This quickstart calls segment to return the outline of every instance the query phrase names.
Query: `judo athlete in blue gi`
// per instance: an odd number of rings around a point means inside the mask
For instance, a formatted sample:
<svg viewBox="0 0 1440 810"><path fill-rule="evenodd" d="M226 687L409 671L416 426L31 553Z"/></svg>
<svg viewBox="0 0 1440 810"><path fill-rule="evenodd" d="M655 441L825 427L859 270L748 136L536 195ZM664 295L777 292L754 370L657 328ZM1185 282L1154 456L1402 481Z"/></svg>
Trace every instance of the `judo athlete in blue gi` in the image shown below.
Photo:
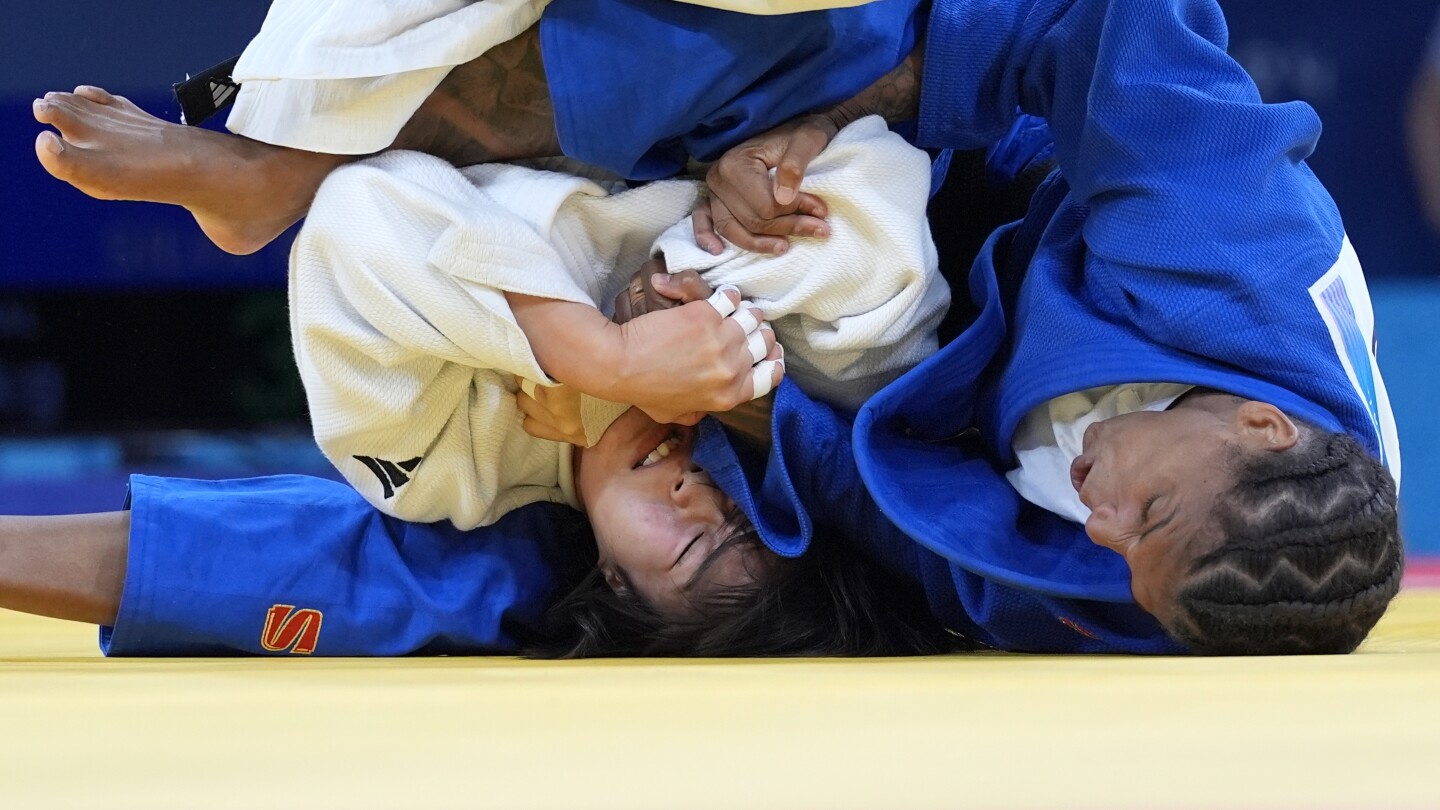
<svg viewBox="0 0 1440 810"><path fill-rule="evenodd" d="M968 328L938 354L870 400L854 422L854 451L861 475L884 514L924 549L907 556L882 548L882 557L924 579L935 555L947 562L954 583L927 581L932 600L976 623L977 639L1009 649L1051 649L1068 630L1077 648L1164 650L1166 640L1119 616L1137 603L1191 650L1225 653L1347 652L1359 644L1398 589L1403 560L1395 513L1400 460L1392 414L1374 355L1374 323L1365 281L1332 201L1303 161L1316 146L1320 121L1304 103L1263 104L1251 79L1224 52L1227 32L1218 6L1198 0L1043 0L1031 3L936 0L926 26L916 141L921 146L973 148L1003 136L1022 111L1047 120L1060 169L1037 191L1025 219L995 231L964 279L976 312ZM744 145L711 171L712 186L749 182L741 218L726 207L713 213L722 234L742 242L792 210L780 204L826 126L811 123L808 144L791 130ZM1076 599L1115 606L1104 615L1072 610ZM1025 498L998 488L1002 471ZM781 166L774 185L755 171ZM730 200L740 189L720 187L715 198ZM1016 590L1034 597L1028 605L1011 598Z"/></svg>
<svg viewBox="0 0 1440 810"><path fill-rule="evenodd" d="M980 147L1003 135L1020 109L1046 118L1053 129L1061 172L1040 190L1025 220L997 231L965 280L977 314L969 328L938 355L873 399L855 419L818 409L787 385L777 396L774 435L779 448L762 474L752 466L745 487L727 487L779 554L815 553L815 515L849 524L845 532L924 588L933 612L954 631L1002 649L1155 652L1181 649L1148 614L1188 648L1220 652L1347 651L1361 640L1398 587L1401 554L1394 520L1394 483L1377 459L1399 474L1393 425L1368 338L1374 330L1364 284L1329 197L1303 164L1319 133L1314 113L1302 104L1263 105L1245 73L1223 54L1224 20L1211 2L953 2L935 2L925 25L918 144L939 147ZM1185 390L1155 399L1140 392L1113 396L1115 418L1090 421L1069 471L1093 544L1074 521L1021 499L1002 475L1014 467L1018 427L1038 408L1075 393L1155 383L1177 384ZM742 207L719 185L718 227ZM686 78L679 68L646 72L651 79ZM645 157L655 143L608 150ZM644 30L608 12L616 32ZM1106 394L1098 393L1084 417L1103 407ZM785 155L761 143L760 157ZM584 145L565 142L583 160Z"/></svg>

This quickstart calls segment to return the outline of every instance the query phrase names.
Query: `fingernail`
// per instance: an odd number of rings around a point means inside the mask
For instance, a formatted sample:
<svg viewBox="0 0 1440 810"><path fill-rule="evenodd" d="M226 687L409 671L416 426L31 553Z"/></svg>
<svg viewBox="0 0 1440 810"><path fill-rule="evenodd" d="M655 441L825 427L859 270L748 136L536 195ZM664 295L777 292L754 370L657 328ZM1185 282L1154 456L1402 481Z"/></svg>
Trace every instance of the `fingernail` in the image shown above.
<svg viewBox="0 0 1440 810"><path fill-rule="evenodd" d="M668 274L656 273L651 276L651 281L652 285L657 287L666 286L672 282Z"/></svg>
<svg viewBox="0 0 1440 810"><path fill-rule="evenodd" d="M44 99L35 99L32 104L32 108L35 113L43 112L48 106Z"/></svg>
<svg viewBox="0 0 1440 810"><path fill-rule="evenodd" d="M830 230L825 226L821 226L816 228L813 234L814 238L827 239L830 235Z"/></svg>
<svg viewBox="0 0 1440 810"><path fill-rule="evenodd" d="M788 251L789 247L789 242L780 242L773 250L773 255L782 255Z"/></svg>
<svg viewBox="0 0 1440 810"><path fill-rule="evenodd" d="M782 186L776 188L775 195L777 203L784 205L790 204L795 198L797 193L795 189Z"/></svg>
<svg viewBox="0 0 1440 810"><path fill-rule="evenodd" d="M61 139L52 133L47 132L43 134L42 147L51 154L57 155L62 154L64 147Z"/></svg>

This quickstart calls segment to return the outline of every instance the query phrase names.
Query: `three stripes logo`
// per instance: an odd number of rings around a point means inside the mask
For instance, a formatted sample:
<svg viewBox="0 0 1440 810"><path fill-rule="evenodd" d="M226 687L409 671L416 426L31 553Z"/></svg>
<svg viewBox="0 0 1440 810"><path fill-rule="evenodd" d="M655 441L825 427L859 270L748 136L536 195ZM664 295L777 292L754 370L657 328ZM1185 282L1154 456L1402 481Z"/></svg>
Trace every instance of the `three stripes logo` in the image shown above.
<svg viewBox="0 0 1440 810"><path fill-rule="evenodd" d="M208 83L213 104L216 109L221 109L227 104L238 89L238 85L228 82L219 82L212 80Z"/></svg>
<svg viewBox="0 0 1440 810"><path fill-rule="evenodd" d="M276 604L268 610L262 630L261 647L270 652L288 652L292 654L309 655L315 651L323 619L322 612L312 609L296 609L294 605Z"/></svg>
<svg viewBox="0 0 1440 810"><path fill-rule="evenodd" d="M382 487L384 500L393 497L396 491L410 480L408 473L412 473L420 463L423 457L416 457L406 461L397 462L365 456L356 455L352 457L365 465L378 479Z"/></svg>

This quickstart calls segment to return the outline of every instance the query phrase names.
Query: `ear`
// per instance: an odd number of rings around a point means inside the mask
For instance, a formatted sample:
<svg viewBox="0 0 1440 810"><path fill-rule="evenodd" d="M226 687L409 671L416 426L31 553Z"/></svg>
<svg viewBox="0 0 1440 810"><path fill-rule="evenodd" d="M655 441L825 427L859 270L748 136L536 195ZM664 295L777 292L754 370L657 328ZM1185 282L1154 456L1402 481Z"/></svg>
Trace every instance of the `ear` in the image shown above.
<svg viewBox="0 0 1440 810"><path fill-rule="evenodd" d="M1299 441L1300 431L1295 422L1282 411L1272 404L1252 400L1245 402L1237 409L1234 426L1242 442L1254 449L1281 453L1290 449Z"/></svg>
<svg viewBox="0 0 1440 810"><path fill-rule="evenodd" d="M603 575L607 584L616 595L624 597L629 595L629 591L624 579L619 573L612 568L605 567L601 569Z"/></svg>

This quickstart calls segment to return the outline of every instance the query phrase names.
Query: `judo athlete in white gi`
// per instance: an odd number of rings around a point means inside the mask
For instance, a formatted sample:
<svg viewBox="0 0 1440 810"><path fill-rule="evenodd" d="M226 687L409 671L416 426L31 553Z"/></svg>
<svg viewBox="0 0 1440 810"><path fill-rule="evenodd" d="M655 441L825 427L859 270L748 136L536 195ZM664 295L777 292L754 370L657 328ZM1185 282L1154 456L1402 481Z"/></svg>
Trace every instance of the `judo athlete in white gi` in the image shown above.
<svg viewBox="0 0 1440 810"><path fill-rule="evenodd" d="M925 222L930 160L871 116L848 127L812 167L807 191L824 195L831 209L829 240L800 240L784 256L768 257L732 248L717 257L694 247L690 217L700 183L688 180L660 181L633 189L520 166L487 165L458 170L427 154L394 152L341 168L326 179L292 251L291 300L293 339L318 444L356 489L384 513L415 522L450 521L462 529L491 524L507 512L538 500L563 503L589 513L604 563L652 604L678 604L657 581L680 582L718 546L729 503L712 485L703 517L680 503L685 520L654 516L648 505L606 503L624 488L596 483L602 454L527 435L516 399L517 385L568 385L580 391L583 439L610 459L615 442L628 441L623 463L603 475L657 479L649 469L663 458L687 487L707 488L708 477L688 462L694 431L668 422L693 411L721 409L685 366L708 358L709 345L687 346L676 309L630 320L620 360L605 342L620 331L597 310L629 283L630 271L652 256L662 256L672 272L696 270L713 286L734 285L749 298L729 319L749 327L722 324L721 358L737 358L745 397L765 395L785 371L818 398L849 410L936 350L935 330L950 300ZM697 520L705 524L704 541L672 575L627 555L628 541L662 524L666 551L689 547ZM567 307L540 320L525 315L536 300ZM695 302L686 317L720 321L705 303ZM788 351L766 361L775 337ZM592 340L586 311L601 330Z"/></svg>

